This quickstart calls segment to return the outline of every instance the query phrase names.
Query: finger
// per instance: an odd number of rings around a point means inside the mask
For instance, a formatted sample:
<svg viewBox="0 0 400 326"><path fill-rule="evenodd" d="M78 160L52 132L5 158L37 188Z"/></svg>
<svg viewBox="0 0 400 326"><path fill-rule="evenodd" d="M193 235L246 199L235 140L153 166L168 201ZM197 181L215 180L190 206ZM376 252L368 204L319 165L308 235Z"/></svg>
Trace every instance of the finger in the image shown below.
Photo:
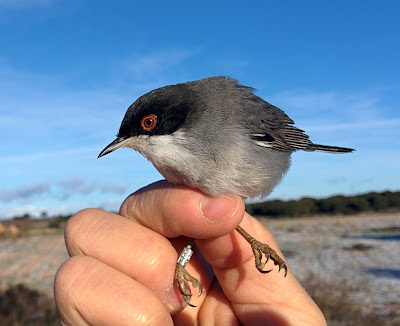
<svg viewBox="0 0 400 326"><path fill-rule="evenodd" d="M153 291L167 307L170 313L175 313L185 307L180 294L173 285L177 255L176 250L166 238L143 226L132 222L119 215L96 209L86 209L74 215L68 222L65 228L65 237L67 249L71 256L82 255L94 258L136 280Z"/></svg>
<svg viewBox="0 0 400 326"><path fill-rule="evenodd" d="M236 228L243 216L244 210L244 205L242 200L238 197L219 197L217 198L205 195L198 190L182 186L173 185L165 181L160 181L142 189L128 197L121 206L120 214L141 224L169 238L176 237L182 235L199 239L213 237L227 234Z"/></svg>
<svg viewBox="0 0 400 326"><path fill-rule="evenodd" d="M252 325L262 323L274 325L279 324L324 325L324 317L318 308L289 270L287 277L283 277L282 270L278 275L277 268L271 260L264 269L274 269L268 274L262 274L256 269L254 256L250 246L244 238L236 231L228 235L212 239L195 241L206 259L213 267L214 272L227 298L232 302L232 306L242 323ZM242 227L256 239L269 245L282 257L283 256L270 232L255 219L246 213L241 223Z"/></svg>
<svg viewBox="0 0 400 326"><path fill-rule="evenodd" d="M240 322L236 315L231 303L224 293L219 284L217 280L215 280L214 284L201 308L198 319L200 325L239 325Z"/></svg>
<svg viewBox="0 0 400 326"><path fill-rule="evenodd" d="M173 238L182 235L199 238L227 234L233 230L239 224L244 212L244 205L240 197L215 198L205 195L197 190L181 186L175 186L165 181L161 181L144 188L128 197L121 207L120 214L169 238ZM199 310L204 299L207 295L209 286L212 282L210 268L205 268L203 264L197 259L199 255L195 252L194 256L186 268L191 275L199 280L203 287L203 294L200 298L196 298L196 289L191 289L194 295L192 300ZM181 252L182 247L178 247L178 253ZM190 309L196 315L196 309ZM193 318L191 313L189 318Z"/></svg>
<svg viewBox="0 0 400 326"><path fill-rule="evenodd" d="M240 222L243 217L243 204L240 199L239 205L234 204L233 210L226 202L217 208L225 208L225 212L221 214L210 223L210 219L205 219L206 214L202 213L201 199L205 197L201 192L184 187L178 187L165 182L159 182L143 189L129 197L121 207L121 214L130 218L168 237L172 237L182 234L199 239L208 239L197 242L206 259L212 264L220 282L229 299L233 301L233 306L243 321L255 322L258 318L266 316L272 320L281 318L274 313L280 304L298 312L295 318L299 318L300 312L306 312L309 307L310 311L306 316L315 316L322 320L318 309L291 274L285 279L286 283L282 285L282 277L274 278L272 283L270 275L260 274L254 266L254 258L249 245L240 235L235 232L229 234ZM269 232L255 220L246 214L245 220L241 224L250 234L277 249L276 244ZM215 205L221 204L221 198L214 198ZM288 316L283 318L292 318Z"/></svg>
<svg viewBox="0 0 400 326"><path fill-rule="evenodd" d="M61 320L66 325L173 325L170 315L163 304L154 293L138 282L108 266L90 257L77 256L69 259L60 267L55 278L55 299Z"/></svg>

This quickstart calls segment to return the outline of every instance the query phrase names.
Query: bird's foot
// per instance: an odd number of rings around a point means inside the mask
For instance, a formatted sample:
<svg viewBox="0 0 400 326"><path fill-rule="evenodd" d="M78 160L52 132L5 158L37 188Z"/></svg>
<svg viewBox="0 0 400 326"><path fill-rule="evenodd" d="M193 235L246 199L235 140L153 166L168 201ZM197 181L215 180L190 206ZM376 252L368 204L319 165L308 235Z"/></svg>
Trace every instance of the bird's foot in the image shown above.
<svg viewBox="0 0 400 326"><path fill-rule="evenodd" d="M250 243L255 259L255 264L257 269L262 273L268 273L273 270L263 270L263 269L270 258L274 263L274 264L279 266L279 271L284 268L285 272L284 278L287 276L288 267L281 257L269 246L257 240L243 229L243 228L239 226L235 229ZM263 252L267 260L264 262L262 262L262 256Z"/></svg>
<svg viewBox="0 0 400 326"><path fill-rule="evenodd" d="M255 258L255 264L257 269L262 273L268 273L273 270L263 270L263 269L270 258L274 263L274 264L279 266L278 273L281 269L285 269L285 273L284 277L286 277L288 269L286 264L280 256L269 246L254 239L250 242ZM264 262L262 262L262 254L263 252L267 260Z"/></svg>
<svg viewBox="0 0 400 326"><path fill-rule="evenodd" d="M184 300L188 305L192 307L197 307L190 303L190 300L192 295L189 283L190 282L194 288L199 287L199 292L198 296L202 295L202 287L199 281L195 278L190 275L183 266L178 263L177 262L175 273L175 280L179 290Z"/></svg>
<svg viewBox="0 0 400 326"><path fill-rule="evenodd" d="M190 287L189 282L192 283L193 288L199 287L199 292L198 296L202 295L202 287L200 283L197 279L193 277L186 271L185 267L189 261L193 253L191 245L187 245L183 250L178 260L176 265L175 276L175 280L179 290L184 300L190 307L196 307L190 303L191 296L192 296Z"/></svg>

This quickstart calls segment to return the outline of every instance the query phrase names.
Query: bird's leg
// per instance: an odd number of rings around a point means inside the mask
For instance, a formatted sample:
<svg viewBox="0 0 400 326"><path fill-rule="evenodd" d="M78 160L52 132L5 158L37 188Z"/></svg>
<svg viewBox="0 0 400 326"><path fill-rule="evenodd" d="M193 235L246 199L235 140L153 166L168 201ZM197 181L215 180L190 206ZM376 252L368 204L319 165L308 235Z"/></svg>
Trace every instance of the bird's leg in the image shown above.
<svg viewBox="0 0 400 326"><path fill-rule="evenodd" d="M175 280L178 287L184 300L188 305L192 307L197 307L190 303L191 296L192 296L189 283L190 282L194 288L199 287L199 292L198 296L202 295L202 287L200 283L197 279L193 277L186 271L185 267L189 261L193 253L192 246L193 245L189 244L183 250L177 261L175 273Z"/></svg>
<svg viewBox="0 0 400 326"><path fill-rule="evenodd" d="M255 258L255 264L257 269L262 273L268 273L273 270L262 270L270 258L274 263L274 264L279 266L279 271L283 268L285 272L284 278L287 274L288 268L286 264L275 251L271 247L266 244L260 242L253 237L242 228L239 225L236 229L250 244L254 254ZM261 261L262 257L262 253L264 253L267 261L263 262Z"/></svg>

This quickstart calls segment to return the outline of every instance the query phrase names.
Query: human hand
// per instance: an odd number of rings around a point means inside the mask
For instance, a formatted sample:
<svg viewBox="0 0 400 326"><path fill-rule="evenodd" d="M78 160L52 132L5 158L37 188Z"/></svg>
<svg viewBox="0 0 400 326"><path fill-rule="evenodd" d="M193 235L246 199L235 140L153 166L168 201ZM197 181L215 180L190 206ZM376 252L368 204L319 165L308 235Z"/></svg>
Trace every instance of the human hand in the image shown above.
<svg viewBox="0 0 400 326"><path fill-rule="evenodd" d="M55 280L55 299L63 325L171 325L175 324L238 325L326 325L323 315L290 271L285 279L275 268L270 274L262 274L254 267L254 256L248 243L234 230L239 224L256 238L268 244L281 254L270 232L259 222L244 211L244 204L240 198L211 198L194 189L173 185L165 181L161 181L142 189L128 197L121 206L119 215L96 209L83 210L72 217L68 222L65 229L66 246L71 257L58 270ZM197 289L192 289L193 296L191 302L198 307L187 307L174 283L175 266L178 254L188 243L188 237L195 238L198 248L186 268L190 274L198 279L203 287L203 294L197 299Z"/></svg>

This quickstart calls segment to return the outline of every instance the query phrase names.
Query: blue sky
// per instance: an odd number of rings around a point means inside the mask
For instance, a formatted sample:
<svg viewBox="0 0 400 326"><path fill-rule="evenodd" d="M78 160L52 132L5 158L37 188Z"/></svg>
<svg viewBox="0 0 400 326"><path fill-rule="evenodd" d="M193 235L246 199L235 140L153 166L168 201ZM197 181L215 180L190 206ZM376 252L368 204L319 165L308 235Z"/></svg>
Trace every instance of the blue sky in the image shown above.
<svg viewBox="0 0 400 326"><path fill-rule="evenodd" d="M203 1L199 2L173 1L0 0L0 134L2 141L0 160L0 218L26 213L37 215L44 210L51 214L72 213L86 207L99 207L116 210L127 195L137 189L161 178L151 164L132 150L120 150L99 160L96 156L115 136L127 107L140 95L157 87L217 75L227 75L258 89L257 94L285 111L317 143L351 147L358 149L354 154L334 155L319 153L294 153L291 170L270 198L326 197L335 194L355 194L371 191L399 190L400 134L400 42L399 1L252 1Z"/></svg>

